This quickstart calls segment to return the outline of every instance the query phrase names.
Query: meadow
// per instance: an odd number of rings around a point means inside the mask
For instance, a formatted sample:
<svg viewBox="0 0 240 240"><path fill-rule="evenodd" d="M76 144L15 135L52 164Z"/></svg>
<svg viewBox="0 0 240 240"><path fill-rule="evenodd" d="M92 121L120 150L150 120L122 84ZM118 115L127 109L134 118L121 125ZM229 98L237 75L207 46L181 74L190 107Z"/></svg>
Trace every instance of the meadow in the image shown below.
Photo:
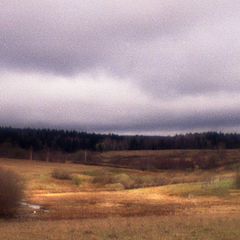
<svg viewBox="0 0 240 240"><path fill-rule="evenodd" d="M185 169L145 170L76 164L69 162L62 163L9 159L0 159L0 166L18 173L23 179L25 187L25 196L17 216L13 219L0 220L0 239L14 240L43 239L163 239L239 239L240 233L240 191L236 184L236 169L240 166L238 161L210 169ZM134 156L141 153L132 152ZM236 152L231 152L235 157ZM197 154L192 151L191 155ZM179 153L175 151L174 156Z"/></svg>

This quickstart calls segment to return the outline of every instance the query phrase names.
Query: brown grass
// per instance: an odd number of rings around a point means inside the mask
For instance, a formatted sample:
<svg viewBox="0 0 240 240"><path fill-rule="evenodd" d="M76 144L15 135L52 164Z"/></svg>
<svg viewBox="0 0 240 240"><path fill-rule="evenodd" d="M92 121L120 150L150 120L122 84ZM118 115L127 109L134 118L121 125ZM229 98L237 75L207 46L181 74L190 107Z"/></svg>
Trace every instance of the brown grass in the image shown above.
<svg viewBox="0 0 240 240"><path fill-rule="evenodd" d="M236 175L233 169L218 169L206 171L199 170L191 171L168 170L162 171L144 171L93 166L65 163L49 163L33 161L24 161L4 159L0 159L0 164L6 168L19 172L26 182L26 201L35 204L41 204L41 210L35 210L25 207L21 208L21 222L0 222L0 231L2 239L16 240L41 239L145 239L183 239L238 239L240 210L240 191L231 185ZM81 185L77 185L72 181L52 178L51 174L54 169L65 169L71 176L79 177ZM97 177L109 175L116 180L112 183L101 184L93 182ZM127 190L123 186L124 181L129 182L129 178L143 188ZM159 185L165 186L151 186L159 178Z"/></svg>
<svg viewBox="0 0 240 240"><path fill-rule="evenodd" d="M114 216L140 216L176 214L187 209L196 209L196 203L206 209L208 205L213 207L217 205L223 204L235 205L238 198L238 194L229 192L231 186L227 184L227 188L221 186L224 181L229 179L233 179L235 175L233 171L228 170L200 171L167 171L153 172L110 168L106 167L86 166L77 164L49 163L30 161L4 160L0 160L0 163L6 167L15 171L19 171L25 179L26 183L26 197L28 202L39 204L43 207L34 217L48 219L69 219L99 217ZM73 176L77 176L81 181L81 184L76 184L72 181L55 179L51 176L53 169L63 169ZM95 183L93 179L110 175L115 180L108 182ZM162 185L162 181L166 181L168 185L157 187L149 187L158 180L161 181L157 184ZM137 189L129 190L123 190L128 187L129 183L133 184L137 184ZM233 196L228 201L223 203L225 196ZM31 212L27 211L26 217L32 217ZM145 188L139 188L139 185L145 185ZM46 213L44 209L50 210ZM216 179L217 184L213 183Z"/></svg>
<svg viewBox="0 0 240 240"><path fill-rule="evenodd" d="M179 216L168 216L162 217L150 216L152 217L116 218L96 219L61 221L38 221L16 222L6 223L8 222L0 222L0 227L1 239L14 240L40 240L44 239L55 240L104 240L118 239L125 240L141 240L146 239L157 240L161 239L168 240L207 240L238 240L240 235L240 217L236 215L225 215L210 217L201 215L199 216L184 216L184 220Z"/></svg>

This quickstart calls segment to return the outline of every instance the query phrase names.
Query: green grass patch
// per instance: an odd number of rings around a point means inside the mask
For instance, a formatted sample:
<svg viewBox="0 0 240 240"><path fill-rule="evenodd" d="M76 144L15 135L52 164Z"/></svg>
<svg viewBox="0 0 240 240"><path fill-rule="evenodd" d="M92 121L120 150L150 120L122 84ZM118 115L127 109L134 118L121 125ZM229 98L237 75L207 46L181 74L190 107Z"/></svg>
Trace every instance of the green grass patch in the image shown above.
<svg viewBox="0 0 240 240"><path fill-rule="evenodd" d="M195 183L179 184L168 186L166 189L170 195L176 195L184 197L205 196L214 196L225 197L229 195L230 191L230 190L234 188L234 179L222 179L224 180L219 180L210 182L202 183Z"/></svg>

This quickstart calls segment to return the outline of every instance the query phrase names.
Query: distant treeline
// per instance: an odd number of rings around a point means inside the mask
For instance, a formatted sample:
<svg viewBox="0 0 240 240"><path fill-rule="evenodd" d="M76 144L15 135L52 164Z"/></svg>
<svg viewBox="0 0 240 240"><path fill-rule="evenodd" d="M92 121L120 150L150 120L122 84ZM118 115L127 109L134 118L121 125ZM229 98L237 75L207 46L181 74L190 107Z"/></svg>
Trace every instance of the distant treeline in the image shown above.
<svg viewBox="0 0 240 240"><path fill-rule="evenodd" d="M0 127L0 147L5 144L23 149L31 149L34 151L50 150L51 151L59 151L67 153L73 153L82 150L100 151L119 150L150 150L173 149L211 149L224 148L229 149L240 148L240 134L232 133L227 134L214 132L196 133L191 133L182 135L168 136L124 136L113 134L101 134L61 130L39 129L24 129L4 127Z"/></svg>

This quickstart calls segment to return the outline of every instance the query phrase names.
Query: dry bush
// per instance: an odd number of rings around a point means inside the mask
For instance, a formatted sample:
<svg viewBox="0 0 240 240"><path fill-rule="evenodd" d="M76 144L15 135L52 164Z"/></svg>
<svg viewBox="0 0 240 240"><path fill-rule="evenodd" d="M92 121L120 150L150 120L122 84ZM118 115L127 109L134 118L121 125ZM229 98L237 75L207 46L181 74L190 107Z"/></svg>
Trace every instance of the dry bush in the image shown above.
<svg viewBox="0 0 240 240"><path fill-rule="evenodd" d="M0 216L5 217L11 217L15 215L23 197L24 190L23 183L19 176L16 173L9 170L1 169L0 167Z"/></svg>
<svg viewBox="0 0 240 240"><path fill-rule="evenodd" d="M108 191L120 191L125 189L125 187L120 183L115 183L111 184L108 184L104 186L106 187Z"/></svg>
<svg viewBox="0 0 240 240"><path fill-rule="evenodd" d="M134 188L140 188L156 186L162 186L168 184L169 184L169 180L168 182L167 179L161 177L155 176L156 177L152 176L136 176L138 177L134 177Z"/></svg>
<svg viewBox="0 0 240 240"><path fill-rule="evenodd" d="M240 189L240 171L238 171L236 175L235 182L236 188L239 189Z"/></svg>
<svg viewBox="0 0 240 240"><path fill-rule="evenodd" d="M54 169L52 173L52 177L56 179L63 180L71 180L72 178L71 179L71 174L67 171L64 169Z"/></svg>
<svg viewBox="0 0 240 240"><path fill-rule="evenodd" d="M126 189L134 188L134 182L132 178L126 174L124 173L120 174L114 175L109 174L101 175L94 177L93 182L93 183L101 185L122 184L121 185Z"/></svg>
<svg viewBox="0 0 240 240"><path fill-rule="evenodd" d="M168 182L166 178L164 178L156 176L129 176L129 175L125 173L121 173L116 175L113 175L108 173L108 174L99 175L93 178L93 183L96 184L103 186L109 187L113 186L113 189L117 183L124 187L124 189L128 189L141 188L155 186L160 186L164 185L169 184L169 180Z"/></svg>
<svg viewBox="0 0 240 240"><path fill-rule="evenodd" d="M124 173L120 174L119 174L114 177L114 183L119 183L123 185L125 189L129 189L134 188L134 180L128 175Z"/></svg>
<svg viewBox="0 0 240 240"><path fill-rule="evenodd" d="M80 186L82 184L82 180L80 176L76 175L74 175L73 177L72 175L72 179L73 183L77 186Z"/></svg>
<svg viewBox="0 0 240 240"><path fill-rule="evenodd" d="M107 174L98 175L93 178L92 182L95 184L101 185L112 184L116 182L114 182L114 178L111 174L105 173Z"/></svg>

